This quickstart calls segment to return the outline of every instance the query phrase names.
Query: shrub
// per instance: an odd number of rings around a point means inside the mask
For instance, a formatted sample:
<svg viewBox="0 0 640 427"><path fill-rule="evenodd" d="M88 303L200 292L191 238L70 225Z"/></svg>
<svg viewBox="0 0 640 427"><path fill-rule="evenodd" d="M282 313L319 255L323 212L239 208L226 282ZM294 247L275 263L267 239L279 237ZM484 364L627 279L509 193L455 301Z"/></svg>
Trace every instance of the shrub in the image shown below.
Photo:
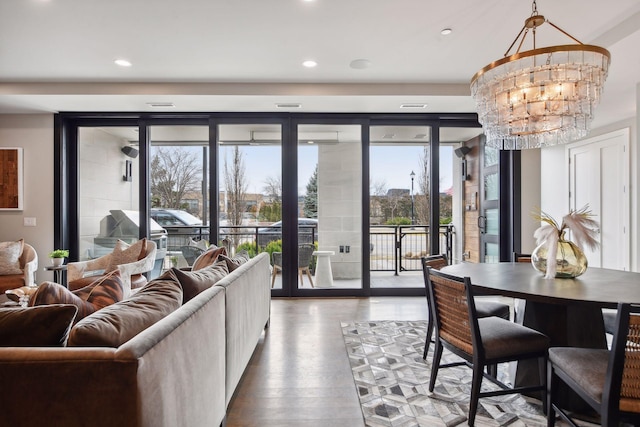
<svg viewBox="0 0 640 427"><path fill-rule="evenodd" d="M248 252L250 258L252 258L256 256L258 252L257 247L257 243L253 242L243 242L237 246L236 251L237 252L244 250Z"/></svg>
<svg viewBox="0 0 640 427"><path fill-rule="evenodd" d="M395 217L386 221L386 225L411 225L411 219L406 217Z"/></svg>

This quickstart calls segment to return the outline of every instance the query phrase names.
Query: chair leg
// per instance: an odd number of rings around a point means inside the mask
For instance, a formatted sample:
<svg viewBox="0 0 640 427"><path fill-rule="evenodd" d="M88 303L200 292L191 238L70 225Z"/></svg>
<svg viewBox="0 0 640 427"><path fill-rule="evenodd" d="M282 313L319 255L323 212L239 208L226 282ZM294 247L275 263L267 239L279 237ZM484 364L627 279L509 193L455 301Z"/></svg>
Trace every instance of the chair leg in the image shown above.
<svg viewBox="0 0 640 427"><path fill-rule="evenodd" d="M480 363L473 363L473 368L471 394L469 406L468 423L469 426L473 426L475 421L476 412L478 407L479 397L483 376L483 372L484 366Z"/></svg>
<svg viewBox="0 0 640 427"><path fill-rule="evenodd" d="M443 347L439 340L436 338L433 358L432 363L432 368L430 377L429 388L429 392L433 392L437 375L439 368L442 354L443 350Z"/></svg>
<svg viewBox="0 0 640 427"><path fill-rule="evenodd" d="M427 331L424 350L423 355L423 360L427 360L428 350L432 339L434 326L432 321L428 321L427 327Z"/></svg>
<svg viewBox="0 0 640 427"><path fill-rule="evenodd" d="M498 369L498 368L497 364L490 364L492 365L487 365L487 374L497 379Z"/></svg>
<svg viewBox="0 0 640 427"><path fill-rule="evenodd" d="M547 371L547 391L546 396L547 418L547 427L554 427L555 423L555 411L553 407L553 400L555 396L555 392L557 381L555 377L553 368L550 362L548 362Z"/></svg>
<svg viewBox="0 0 640 427"><path fill-rule="evenodd" d="M541 385L545 385L545 387L542 392L541 402L542 400L543 414L547 414L548 409L547 400L547 389L546 385L545 381L547 378L547 362L546 357L539 357L538 360L539 374Z"/></svg>
<svg viewBox="0 0 640 427"><path fill-rule="evenodd" d="M306 268L306 273L308 277L312 288L314 288L315 287L313 281L312 274L311 276L310 269L308 268Z"/></svg>

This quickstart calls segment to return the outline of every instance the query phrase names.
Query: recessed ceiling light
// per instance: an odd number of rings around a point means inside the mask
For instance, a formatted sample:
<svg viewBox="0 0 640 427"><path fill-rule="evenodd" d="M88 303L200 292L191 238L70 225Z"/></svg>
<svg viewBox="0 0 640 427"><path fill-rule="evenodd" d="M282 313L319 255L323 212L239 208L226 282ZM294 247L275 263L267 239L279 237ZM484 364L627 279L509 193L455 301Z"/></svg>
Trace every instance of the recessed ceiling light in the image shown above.
<svg viewBox="0 0 640 427"><path fill-rule="evenodd" d="M312 144L316 143L312 140L307 141L308 144ZM311 0L307 0L305 1L309 1Z"/></svg>
<svg viewBox="0 0 640 427"><path fill-rule="evenodd" d="M354 69L365 69L370 67L371 66L371 62L369 60L365 59L357 59L350 62L350 67Z"/></svg>
<svg viewBox="0 0 640 427"><path fill-rule="evenodd" d="M123 67L131 67L132 65L133 64L129 61L125 59L119 58L121 59L117 59L113 62L117 65Z"/></svg>
<svg viewBox="0 0 640 427"><path fill-rule="evenodd" d="M395 136L396 135L392 133L390 134L384 134L382 138L385 139L393 139Z"/></svg>
<svg viewBox="0 0 640 427"><path fill-rule="evenodd" d="M414 138L415 139L423 139L427 137L427 134L423 133L419 133L421 134L416 134Z"/></svg>
<svg viewBox="0 0 640 427"><path fill-rule="evenodd" d="M299 103L277 103L276 106L278 108L301 108L302 105Z"/></svg>
<svg viewBox="0 0 640 427"><path fill-rule="evenodd" d="M171 108L175 107L174 103L170 102L148 102L147 105L154 108Z"/></svg>
<svg viewBox="0 0 640 427"><path fill-rule="evenodd" d="M316 61L312 60L307 60L302 63L302 64L304 67L311 68L315 67L318 65Z"/></svg>
<svg viewBox="0 0 640 427"><path fill-rule="evenodd" d="M400 108L405 108L423 109L427 107L427 104L421 103L405 103L400 105Z"/></svg>
<svg viewBox="0 0 640 427"><path fill-rule="evenodd" d="M444 28L446 29L442 29L440 33L442 34L440 35L450 35L452 33L452 29L450 28Z"/></svg>

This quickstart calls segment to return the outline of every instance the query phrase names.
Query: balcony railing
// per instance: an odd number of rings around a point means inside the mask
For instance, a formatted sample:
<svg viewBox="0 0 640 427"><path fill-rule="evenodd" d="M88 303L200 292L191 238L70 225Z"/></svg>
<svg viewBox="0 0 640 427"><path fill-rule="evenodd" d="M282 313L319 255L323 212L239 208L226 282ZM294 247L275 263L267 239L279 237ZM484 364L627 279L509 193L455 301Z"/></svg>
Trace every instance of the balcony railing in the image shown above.
<svg viewBox="0 0 640 427"><path fill-rule="evenodd" d="M405 271L417 271L421 269L420 258L431 253L430 249L429 238L431 227L427 225L410 225L394 226L381 225L370 227L370 271L392 271L396 274ZM256 226L243 226L221 226L220 231L220 240L217 244L222 244L222 240L226 239L236 247L244 243L258 244L255 252L263 252L269 243L282 238L280 227ZM182 246L189 246L191 240L210 240L208 226L188 226L186 227L167 227L168 235L167 250L176 252L180 251ZM440 238L440 251L452 259L454 226L450 224L439 226L438 230ZM317 241L317 228L312 226L300 226L298 230L299 239L300 243L311 243Z"/></svg>

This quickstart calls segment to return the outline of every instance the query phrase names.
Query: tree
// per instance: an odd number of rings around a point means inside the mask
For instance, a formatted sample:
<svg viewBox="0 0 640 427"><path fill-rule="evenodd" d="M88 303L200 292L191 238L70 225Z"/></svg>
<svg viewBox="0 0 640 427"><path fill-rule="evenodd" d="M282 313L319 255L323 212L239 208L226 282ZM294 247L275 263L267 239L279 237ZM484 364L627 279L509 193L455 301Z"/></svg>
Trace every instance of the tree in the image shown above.
<svg viewBox="0 0 640 427"><path fill-rule="evenodd" d="M430 214L430 178L430 157L431 153L429 147L425 146L422 154L419 160L420 167L417 176L418 186L418 190L417 194L414 194L414 200L417 222L419 224L429 224Z"/></svg>
<svg viewBox="0 0 640 427"><path fill-rule="evenodd" d="M265 186L263 190L265 193L267 201L260 207L258 219L262 221L275 222L281 220L282 216L282 189L281 178L279 177L268 177L265 181Z"/></svg>
<svg viewBox="0 0 640 427"><path fill-rule="evenodd" d="M317 218L318 214L318 190L317 186L318 172L318 166L316 165L314 172L307 183L303 206L303 212L306 218Z"/></svg>
<svg viewBox="0 0 640 427"><path fill-rule="evenodd" d="M201 167L195 153L179 147L166 148L158 147L152 157L150 164L151 194L151 199L154 207L162 207L176 209L184 209L185 207L182 201L187 194L200 191L201 175ZM198 212L190 212L197 215L201 214Z"/></svg>
<svg viewBox="0 0 640 427"><path fill-rule="evenodd" d="M226 155L224 161L224 175L225 187L227 198L227 215L230 225L234 226L238 226L242 224L243 216L246 210L246 196L248 184L246 180L244 160L243 155L238 146L235 146L232 153L232 158L230 164Z"/></svg>

